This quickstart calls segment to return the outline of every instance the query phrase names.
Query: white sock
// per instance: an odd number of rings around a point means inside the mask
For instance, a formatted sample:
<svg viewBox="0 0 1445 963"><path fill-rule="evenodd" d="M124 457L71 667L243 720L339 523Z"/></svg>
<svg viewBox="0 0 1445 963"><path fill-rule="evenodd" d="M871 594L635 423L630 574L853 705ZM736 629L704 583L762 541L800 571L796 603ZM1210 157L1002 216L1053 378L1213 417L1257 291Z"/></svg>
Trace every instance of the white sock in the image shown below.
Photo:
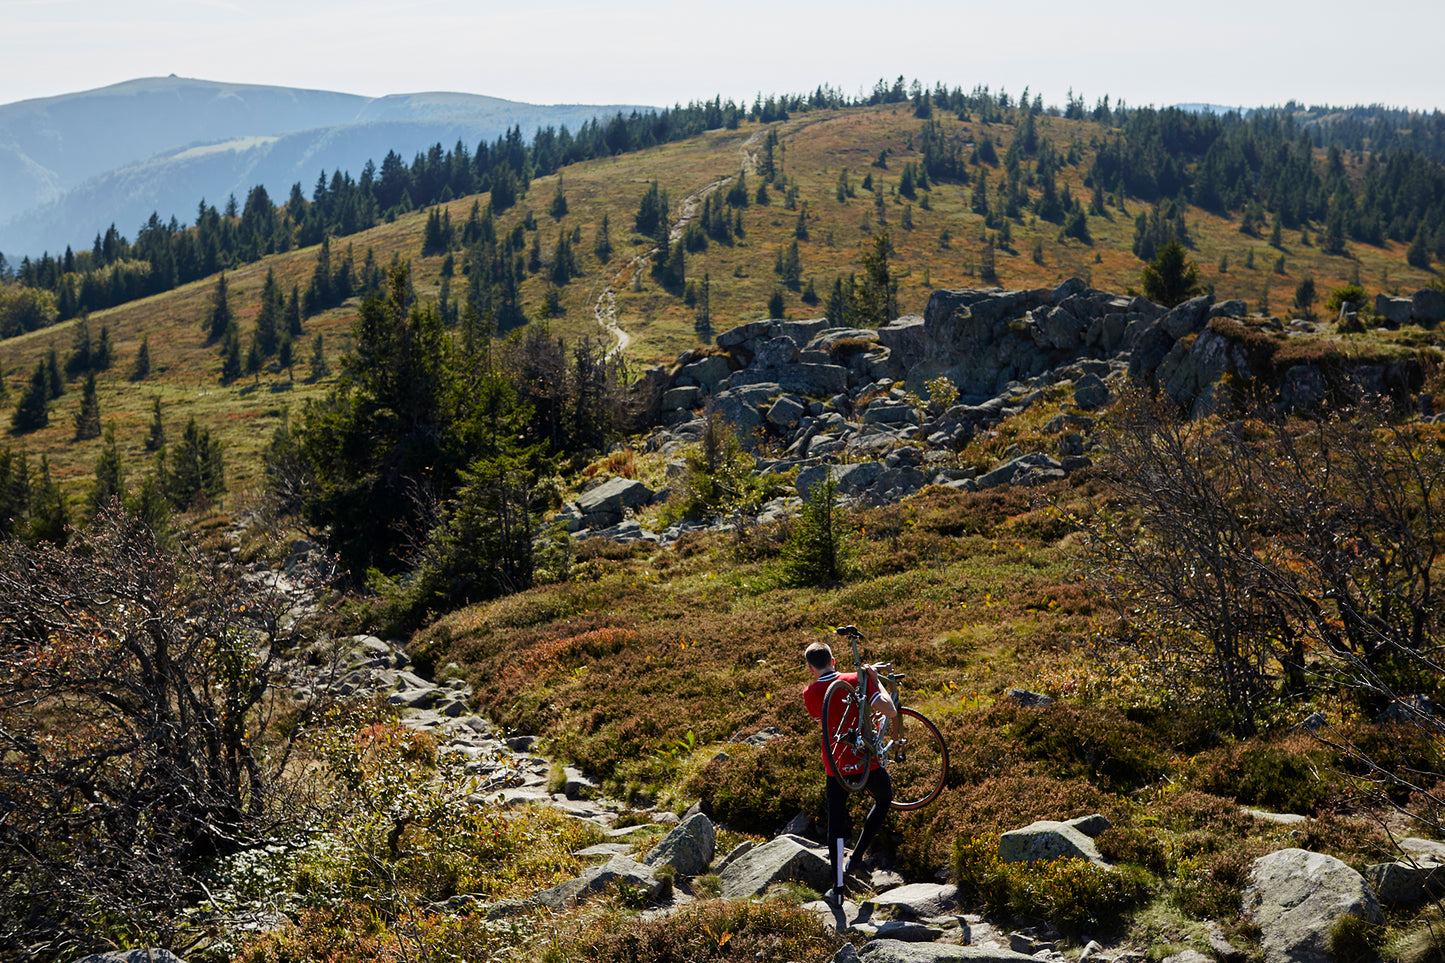
<svg viewBox="0 0 1445 963"><path fill-rule="evenodd" d="M836 886L841 889L844 885L845 863L845 840L841 838L833 840L836 848L836 856L834 860L834 865L836 868Z"/></svg>

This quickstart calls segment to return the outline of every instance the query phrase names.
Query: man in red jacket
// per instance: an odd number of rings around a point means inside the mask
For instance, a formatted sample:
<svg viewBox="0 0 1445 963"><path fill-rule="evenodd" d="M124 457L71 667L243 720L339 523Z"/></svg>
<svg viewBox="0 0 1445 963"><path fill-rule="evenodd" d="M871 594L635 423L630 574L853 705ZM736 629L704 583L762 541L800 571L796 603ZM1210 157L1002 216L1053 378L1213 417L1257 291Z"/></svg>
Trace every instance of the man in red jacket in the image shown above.
<svg viewBox="0 0 1445 963"><path fill-rule="evenodd" d="M848 807L849 792L837 776L832 759L824 751L823 764L827 774L825 787L828 821L828 846L835 885L824 896L835 902L842 900L849 876L857 876L862 869L862 858L885 818L892 801L892 787L888 771L875 759L871 760L871 769L866 787L874 800L850 859L844 864L845 842L851 828ZM805 649L805 660L815 679L804 691L805 706L812 717L821 721L826 689L836 679L842 678L857 687L857 673L837 673L830 645L816 641ZM872 665L866 668L866 692L872 711L885 717L895 732L898 722L896 709L888 695L879 684L876 671ZM855 772L865 763L840 747L836 765ZM831 706L830 713L841 710L840 706Z"/></svg>

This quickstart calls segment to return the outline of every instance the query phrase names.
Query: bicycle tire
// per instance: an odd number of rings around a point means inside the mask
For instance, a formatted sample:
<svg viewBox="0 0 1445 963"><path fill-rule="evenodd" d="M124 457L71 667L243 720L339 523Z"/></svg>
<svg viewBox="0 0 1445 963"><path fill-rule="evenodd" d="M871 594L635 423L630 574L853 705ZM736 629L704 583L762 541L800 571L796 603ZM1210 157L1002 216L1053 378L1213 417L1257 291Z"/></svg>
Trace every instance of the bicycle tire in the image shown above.
<svg viewBox="0 0 1445 963"><path fill-rule="evenodd" d="M947 777L948 763L948 750L941 733L933 722L914 709L904 708L899 711L899 731L885 753L885 764L890 774L894 793L892 808L904 811L916 810L934 801L942 791Z"/></svg>
<svg viewBox="0 0 1445 963"><path fill-rule="evenodd" d="M837 679L828 686L824 696L821 719L823 752L831 763L833 773L850 793L862 790L868 780L871 760L859 721L859 701L856 689L844 679Z"/></svg>

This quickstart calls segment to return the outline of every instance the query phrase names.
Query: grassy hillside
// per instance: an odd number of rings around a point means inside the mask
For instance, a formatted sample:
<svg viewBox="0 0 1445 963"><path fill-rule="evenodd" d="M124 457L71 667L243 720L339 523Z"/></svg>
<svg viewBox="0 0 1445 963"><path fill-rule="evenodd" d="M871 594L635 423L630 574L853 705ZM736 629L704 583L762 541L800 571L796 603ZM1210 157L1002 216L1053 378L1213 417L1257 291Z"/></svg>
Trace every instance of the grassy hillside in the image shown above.
<svg viewBox="0 0 1445 963"><path fill-rule="evenodd" d="M891 232L901 312L919 313L936 287L987 286L979 270L986 231L970 207L971 184L934 183L910 202L897 195L904 165L918 162L922 123L906 104L809 112L771 125L748 124L649 150L581 164L532 182L528 195L498 218L499 233L531 219L545 266L562 232L571 236L580 274L557 292L561 313L548 322L564 338L605 337L594 316L600 297L613 293L616 322L632 339L626 356L638 366L669 359L701 340L695 309L654 281L643 261L652 243L631 230L640 199L654 179L669 198L674 221L708 190L725 190L741 172L753 171L768 129L778 134L777 176L768 187L769 204L755 203L760 177L748 176L750 203L740 214L744 234L730 245L713 243L685 260L688 279L710 278L712 332L767 315L770 295L781 289L788 317L822 317L824 306L804 304L798 291L781 288L773 266L780 252L797 240L803 281L825 299L835 277L859 272L861 246L884 226ZM155 396L173 438L192 416L223 440L233 492L251 489L258 480L257 454L281 419L324 391L329 381L307 379L311 337L322 333L333 373L346 344L355 302L308 320L298 347L297 381L276 371L222 385L216 346L206 344L203 325L216 284L211 278L172 292L95 314L90 319L92 334L108 326L118 360L99 380L102 421L113 425L133 476L149 471L143 445ZM1432 276L1406 264L1401 245L1350 245L1354 258L1327 256L1287 231L1280 250L1240 233L1238 221L1191 208L1185 215L1203 280L1221 297L1235 297L1285 313L1301 278L1312 276L1321 294L1356 277L1368 292L1416 289ZM1106 215L1088 217L1093 245L1059 238L1058 226L1025 214L1010 226L1012 245L996 252L997 285L1007 287L1044 286L1075 275L1102 289L1120 291L1137 284L1141 262L1132 253L1133 219L1147 207L1133 198L1107 198ZM427 212L417 211L333 244L334 259L351 250L358 268L370 248L379 264L409 259L419 295L434 298L440 289L442 256L419 257ZM52 405L50 428L7 441L34 459L46 453L56 475L72 494L85 490L101 442L73 442L79 385ZM267 269L274 270L283 288L307 285L317 251L308 247L227 273L227 282L246 343ZM0 371L11 391L0 413L6 423L34 365L53 346L64 361L76 321L0 342ZM1060 169L1059 185L1087 200L1082 177L1105 130L1093 122L1041 115L1037 130L1061 155L1075 149L1077 162ZM989 137L1001 158L1016 134L1013 125L970 123L939 114L944 136L965 149ZM545 267L522 286L525 309L534 320L541 316L548 283ZM153 373L137 384L126 379L138 348L149 337ZM482 196L453 199L444 206L453 226L459 229ZM594 238L605 215L614 251L605 265L593 253ZM465 252L457 251L451 298L465 294ZM975 163L968 175L999 185L999 168ZM568 211L559 221L549 214L560 180ZM852 198L836 199L841 174L854 189ZM796 237L801 214L808 238ZM1282 253L1284 274L1272 271ZM860 186L871 175L874 192Z"/></svg>

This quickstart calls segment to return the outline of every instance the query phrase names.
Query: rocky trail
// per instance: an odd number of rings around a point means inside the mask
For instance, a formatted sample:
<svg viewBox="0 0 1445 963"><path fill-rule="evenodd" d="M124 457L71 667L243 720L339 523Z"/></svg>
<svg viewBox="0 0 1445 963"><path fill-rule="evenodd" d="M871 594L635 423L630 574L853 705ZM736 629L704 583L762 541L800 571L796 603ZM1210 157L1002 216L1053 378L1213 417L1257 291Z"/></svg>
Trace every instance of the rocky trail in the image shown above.
<svg viewBox="0 0 1445 963"><path fill-rule="evenodd" d="M336 674L324 681L300 669L292 681L303 696L325 683L344 695L381 697L398 707L403 724L435 736L444 752L465 755L465 770L479 781L468 802L489 807L548 806L596 826L607 840L574 854L594 863L579 876L521 899L489 901L465 893L429 907L430 911L479 914L492 921L534 912L564 910L611 888L622 887L644 900L649 917L673 913L699 898L751 899L787 882L822 891L828 886L830 869L820 827L802 812L769 841L743 842L724 854L717 849L718 828L696 804L683 814L651 809L639 825L636 811L604 796L596 782L569 766L557 777L555 763L538 753L535 736L505 734L469 707L470 687L460 679L438 684L416 674L403 647L369 635L342 640ZM868 890L835 905L821 899L805 904L825 928L849 938L834 960L909 963L950 961L1146 963L1152 947L1117 942L1104 945L1084 937L1082 950L1047 925L1002 930L959 902L957 888L942 879L909 880L869 857ZM1241 905L1260 925L1265 963L1290 963L1326 951L1332 925L1345 913L1379 922L1382 907L1418 902L1445 880L1445 843L1405 839L1402 860L1371 866L1363 875L1333 857L1292 848L1275 852L1255 862ZM1107 870L1093 839L1111 826L1104 816L1092 814L1062 822L1040 821L1002 835L998 857L1007 863L1077 857ZM1210 956L1192 948L1163 957L1164 963L1203 963L1244 959L1216 923L1200 928ZM1017 689L1006 697L1039 709L1053 700ZM1306 817L1245 810L1263 822L1295 823ZM772 737L765 731L738 738L754 744ZM662 839L643 850L634 839L652 839Z"/></svg>

